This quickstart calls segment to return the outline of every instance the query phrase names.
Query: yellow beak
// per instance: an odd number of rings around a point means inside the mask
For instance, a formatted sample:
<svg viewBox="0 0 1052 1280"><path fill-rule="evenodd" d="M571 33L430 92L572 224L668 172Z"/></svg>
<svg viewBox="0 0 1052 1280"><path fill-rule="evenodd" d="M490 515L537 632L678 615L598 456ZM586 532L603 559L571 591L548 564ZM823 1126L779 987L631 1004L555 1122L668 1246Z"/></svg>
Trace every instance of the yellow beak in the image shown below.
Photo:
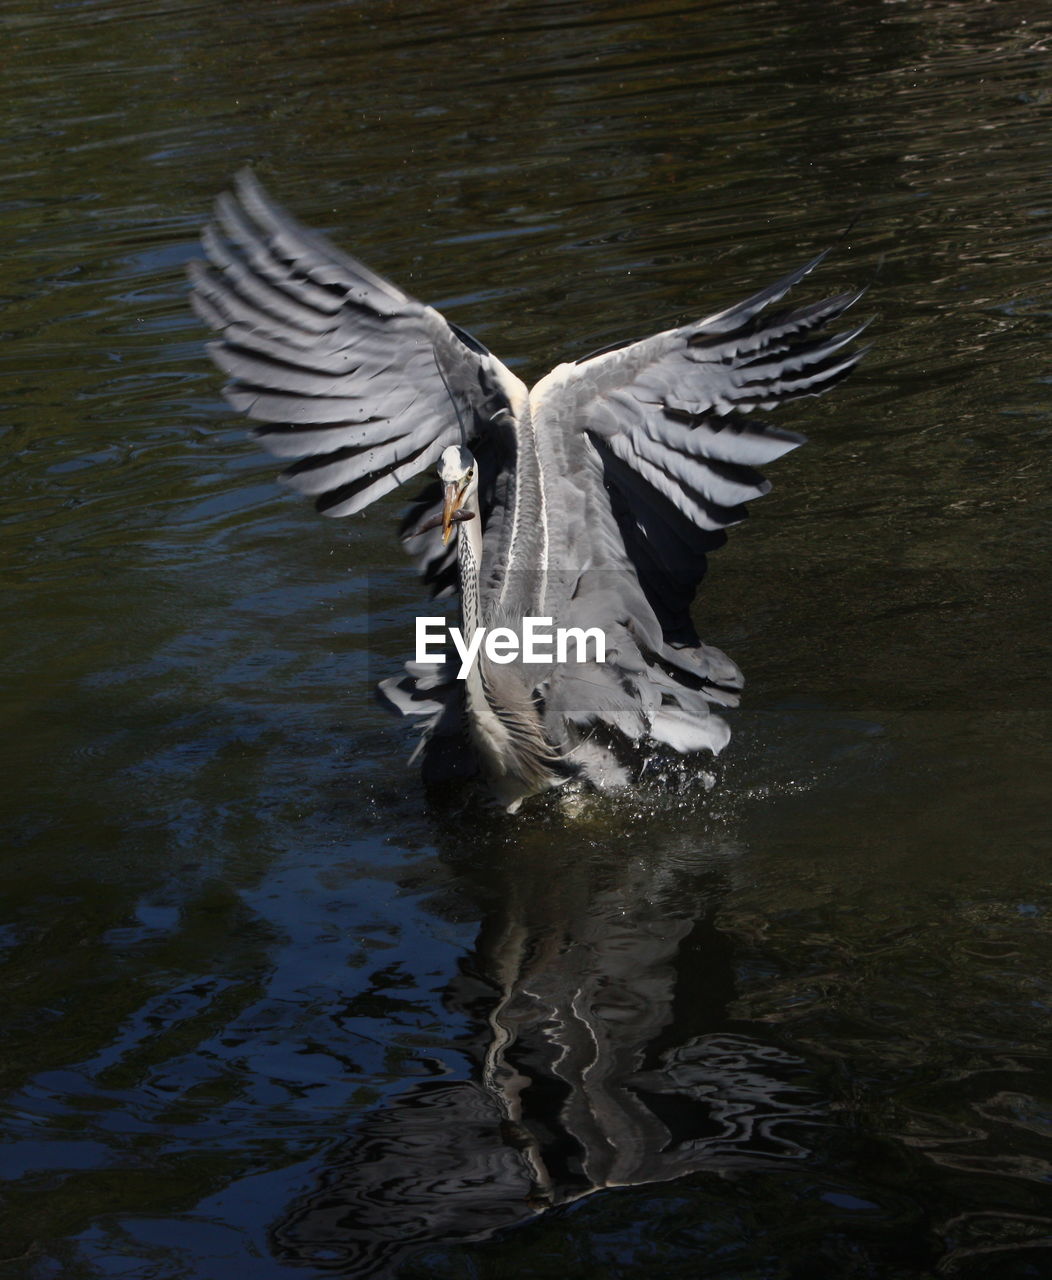
<svg viewBox="0 0 1052 1280"><path fill-rule="evenodd" d="M467 486L462 487L452 482L444 485L444 499L442 519L442 538L443 544L447 544L451 536L453 529L454 518L463 501Z"/></svg>

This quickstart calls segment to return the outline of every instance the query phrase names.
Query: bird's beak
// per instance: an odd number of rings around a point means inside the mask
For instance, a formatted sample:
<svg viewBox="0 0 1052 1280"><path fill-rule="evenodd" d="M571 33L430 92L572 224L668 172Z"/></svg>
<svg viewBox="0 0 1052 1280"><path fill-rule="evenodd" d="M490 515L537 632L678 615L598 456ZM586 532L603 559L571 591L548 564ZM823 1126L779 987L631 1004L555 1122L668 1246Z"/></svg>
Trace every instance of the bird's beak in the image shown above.
<svg viewBox="0 0 1052 1280"><path fill-rule="evenodd" d="M443 544L447 544L452 534L455 516L463 501L466 490L453 481L444 485L444 499L442 519L442 538Z"/></svg>

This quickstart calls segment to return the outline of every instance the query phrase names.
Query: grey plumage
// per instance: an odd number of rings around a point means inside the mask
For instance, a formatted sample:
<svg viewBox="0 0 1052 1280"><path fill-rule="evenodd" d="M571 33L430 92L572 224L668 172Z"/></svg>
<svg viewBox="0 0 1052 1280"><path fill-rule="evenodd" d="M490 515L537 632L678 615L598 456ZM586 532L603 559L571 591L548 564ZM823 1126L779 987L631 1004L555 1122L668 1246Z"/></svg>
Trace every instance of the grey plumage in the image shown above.
<svg viewBox="0 0 1052 1280"><path fill-rule="evenodd" d="M831 335L825 329L861 296L847 293L793 310L768 310L821 261L820 257L735 306L704 319L560 365L530 390L476 340L298 223L271 201L254 177L243 172L203 237L208 262L191 267L196 311L219 333L209 352L230 379L224 392L233 406L261 424L254 432L268 451L288 462L283 478L330 516L352 515L461 447L472 492L454 543L442 542L440 490L432 485L408 516L402 530L433 592L471 591L480 624L518 626L524 616L551 617L556 627L600 627L607 638L607 662L496 665L483 657L475 690L455 677L456 663L419 666L381 686L397 710L421 717L424 774L464 773L475 756L505 806L515 810L523 797L576 774L601 787L627 781L626 748L658 741L682 752L723 749L730 731L710 706L735 705L742 675L725 655L699 641L689 610L709 553L769 485L757 469L804 442L802 436L763 424L752 415L800 396L822 394L847 374L864 352L852 345L864 326Z"/></svg>

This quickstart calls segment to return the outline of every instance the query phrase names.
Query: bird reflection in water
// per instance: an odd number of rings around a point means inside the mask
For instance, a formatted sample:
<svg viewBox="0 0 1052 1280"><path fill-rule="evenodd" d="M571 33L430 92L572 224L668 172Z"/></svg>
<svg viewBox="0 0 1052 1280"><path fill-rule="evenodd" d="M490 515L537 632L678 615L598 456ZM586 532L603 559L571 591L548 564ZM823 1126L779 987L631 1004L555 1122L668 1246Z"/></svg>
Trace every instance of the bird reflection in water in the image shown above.
<svg viewBox="0 0 1052 1280"><path fill-rule="evenodd" d="M357 1276L387 1274L400 1257L424 1246L479 1241L606 1188L637 1187L692 1175L776 1167L808 1157L806 1130L824 1115L818 1096L800 1083L808 1075L801 1058L736 1030L728 1011L733 996L732 943L714 922L726 873L697 867L727 861L683 854L642 855L626 869L622 846L611 843L609 861L585 851L575 862L543 828L522 836L505 861L485 853L486 871L473 861L470 881L487 905L474 948L445 992L446 1005L476 1027L468 1048L474 1069L469 1079L433 1078L414 1083L384 1108L371 1113L334 1151L315 1189L301 1198L272 1230L272 1246L281 1259Z"/></svg>

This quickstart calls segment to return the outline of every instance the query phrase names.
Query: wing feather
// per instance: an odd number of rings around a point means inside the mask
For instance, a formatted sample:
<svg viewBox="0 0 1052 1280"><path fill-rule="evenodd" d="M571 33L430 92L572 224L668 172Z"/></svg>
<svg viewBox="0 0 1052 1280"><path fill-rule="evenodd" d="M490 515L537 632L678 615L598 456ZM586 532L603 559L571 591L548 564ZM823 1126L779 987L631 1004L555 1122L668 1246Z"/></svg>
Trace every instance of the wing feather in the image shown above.
<svg viewBox="0 0 1052 1280"><path fill-rule="evenodd" d="M220 336L208 346L215 363L230 379L223 393L234 408L259 423L254 432L268 451L291 462L284 475L290 486L315 498L318 509L332 516L353 514L433 464L447 445L461 442L465 423L469 439L484 433L495 416L504 414L497 438L505 438L524 387L484 346L301 224L273 202L251 173L241 173L233 192L218 199L215 219L201 236L207 260L190 266L195 310Z"/></svg>
<svg viewBox="0 0 1052 1280"><path fill-rule="evenodd" d="M866 351L854 345L865 325L830 334L826 329L863 295L847 292L793 309L769 310L825 258L823 254L741 302L711 316L637 342L611 347L556 370L534 390L533 397L541 412L570 431L584 431L597 449L625 548L667 636L689 642L694 633L688 609L705 568L705 554L722 540L722 530L746 517L746 503L769 492L770 486L757 469L805 442L804 436L759 422L755 410L768 411L798 397L822 394L848 374Z"/></svg>

